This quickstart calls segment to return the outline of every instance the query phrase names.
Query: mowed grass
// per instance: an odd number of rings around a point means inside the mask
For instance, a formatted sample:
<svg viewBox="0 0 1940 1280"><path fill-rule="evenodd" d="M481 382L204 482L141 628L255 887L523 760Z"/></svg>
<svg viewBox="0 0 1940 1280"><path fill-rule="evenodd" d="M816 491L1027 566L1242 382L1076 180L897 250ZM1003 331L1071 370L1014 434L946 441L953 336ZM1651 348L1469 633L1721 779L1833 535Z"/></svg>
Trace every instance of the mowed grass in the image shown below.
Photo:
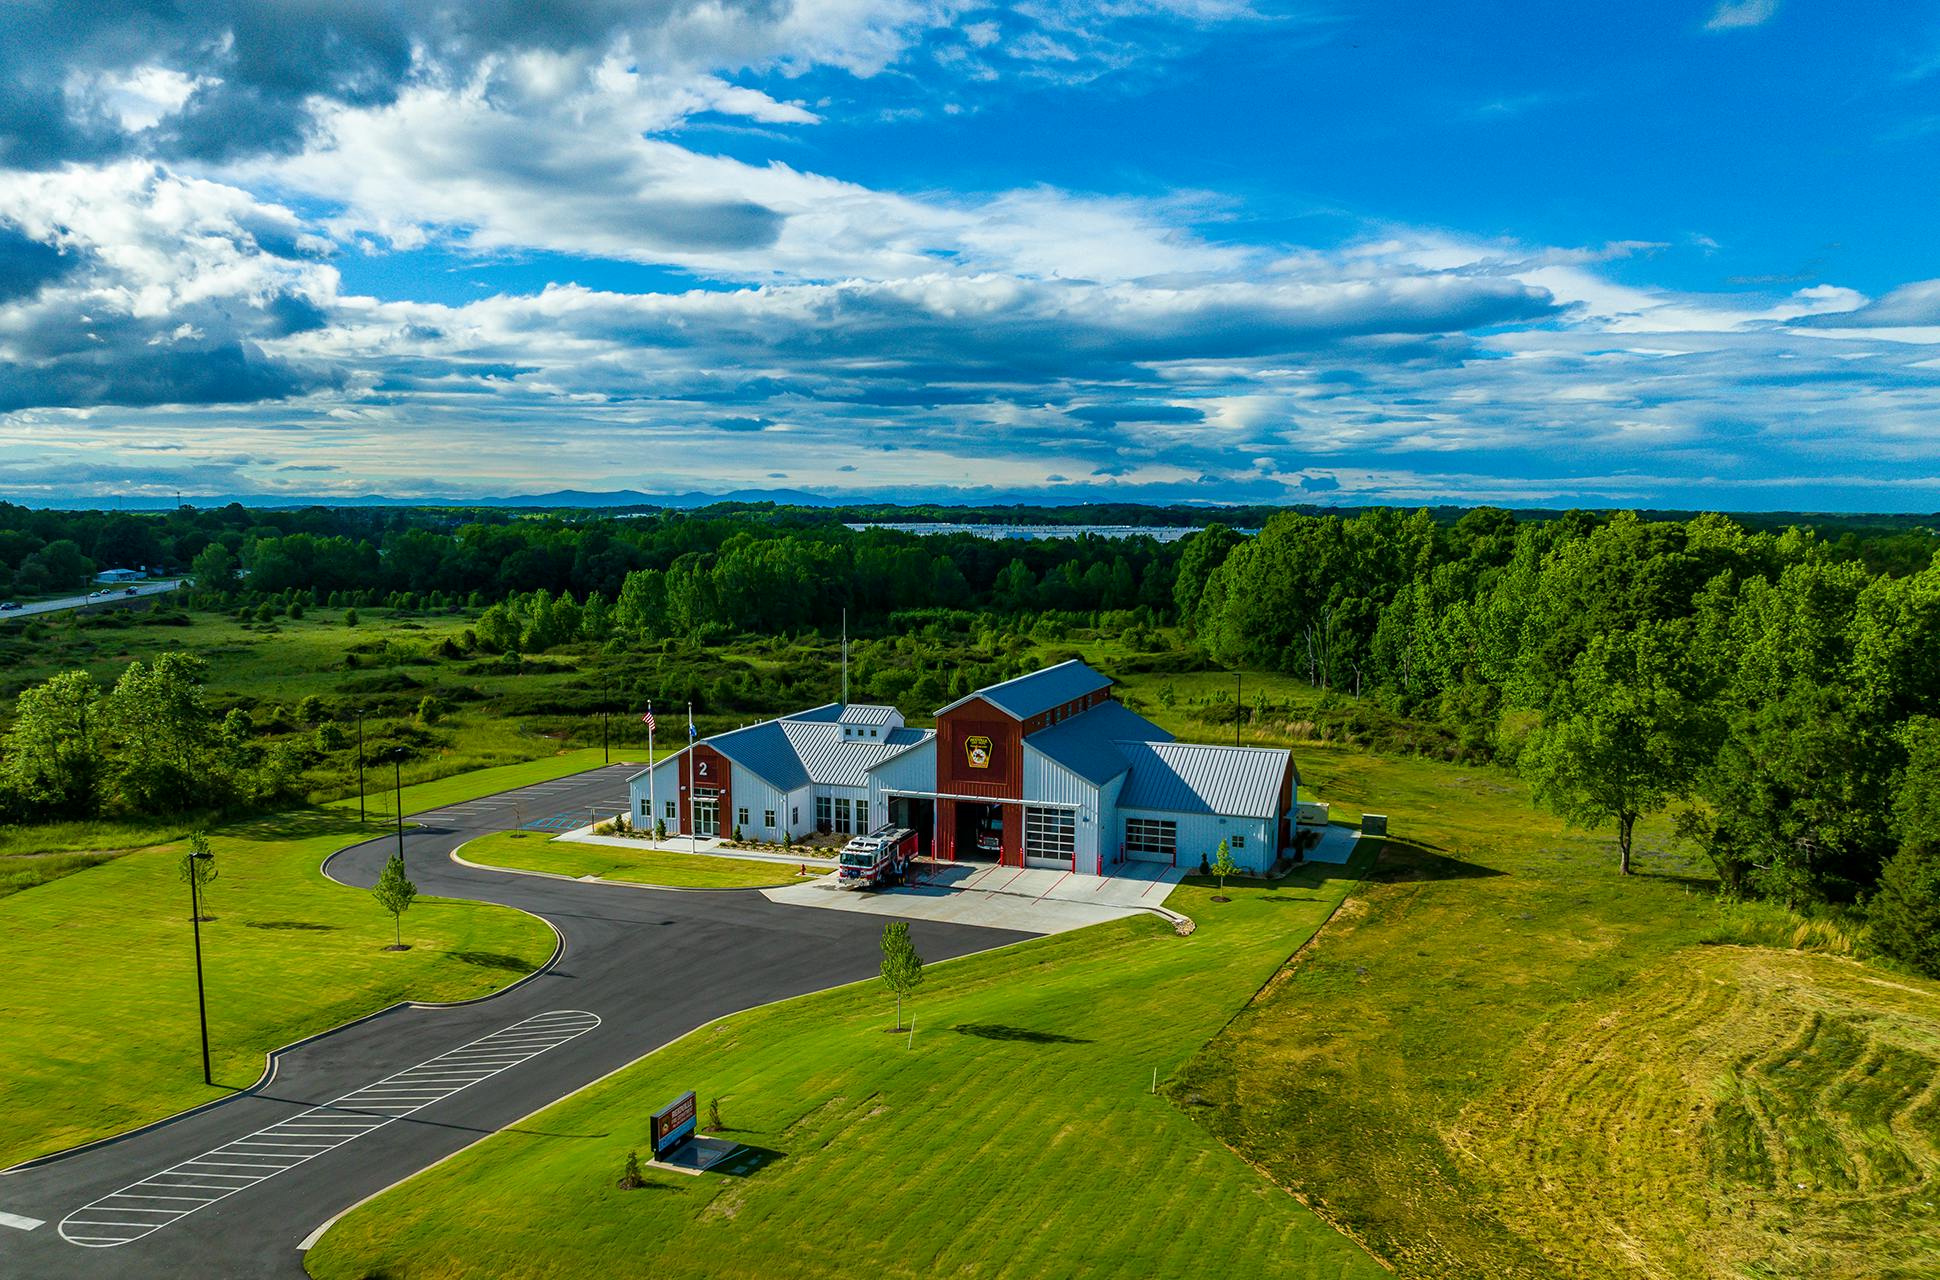
<svg viewBox="0 0 1940 1280"><path fill-rule="evenodd" d="M560 842L537 832L515 831L497 833L469 842L459 851L465 859L484 865L680 888L723 889L757 888L796 883L801 879L796 865L639 848ZM811 865L813 875L827 872L826 864Z"/></svg>
<svg viewBox="0 0 1940 1280"><path fill-rule="evenodd" d="M552 931L534 917L502 907L420 897L402 919L405 952L386 952L392 922L367 893L328 882L318 868L329 852L382 830L380 815L359 826L351 804L304 810L221 826L210 834L220 876L210 889L202 935L216 1088L202 1084L187 887L178 879L180 844L146 847L67 877L0 898L0 934L8 939L9 970L0 1003L0 1059L7 1067L6 1107L0 1107L0 1166L124 1130L243 1088L258 1079L268 1050L403 999L442 1001L485 995L542 964L555 946ZM584 769L598 757L584 751L405 789L404 807L414 811Z"/></svg>
<svg viewBox="0 0 1940 1280"><path fill-rule="evenodd" d="M1150 1086L1173 1072L1333 909L1350 882L1317 871L1267 887L1234 887L1221 905L1208 887L1182 886L1169 901L1200 922L1188 938L1153 917L1132 918L934 967L913 1003L914 1044L891 1032L893 1000L878 982L859 984L752 1011L711 1025L513 1129L498 1134L345 1217L305 1259L316 1277L569 1277L644 1273L678 1276L1227 1276L1372 1277L1383 1274L1363 1253L1224 1149ZM616 1188L627 1151L647 1149L647 1115L688 1086L719 1102L727 1135L753 1149L750 1172L689 1178L650 1171L645 1189Z"/></svg>
<svg viewBox="0 0 1940 1280"><path fill-rule="evenodd" d="M1389 812L1397 843L1321 937L1183 1071L1169 1093L1220 1137L1410 1277L1908 1277L1940 1275L1940 1101L1940 986L1879 972L1837 956L1714 943L1780 933L1764 908L1723 905L1658 822L1642 832L1641 876L1619 878L1609 838L1570 832L1531 808L1522 785L1501 773L1310 746L1300 754L1306 780L1349 815L1363 807Z"/></svg>

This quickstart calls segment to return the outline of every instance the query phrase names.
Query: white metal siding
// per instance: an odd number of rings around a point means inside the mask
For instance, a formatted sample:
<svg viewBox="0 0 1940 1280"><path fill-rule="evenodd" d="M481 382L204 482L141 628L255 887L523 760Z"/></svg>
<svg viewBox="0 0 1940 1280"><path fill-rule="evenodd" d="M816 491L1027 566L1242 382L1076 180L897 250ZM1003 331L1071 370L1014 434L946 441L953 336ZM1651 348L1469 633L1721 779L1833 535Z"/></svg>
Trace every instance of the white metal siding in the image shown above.
<svg viewBox="0 0 1940 1280"><path fill-rule="evenodd" d="M1026 738L1022 772L1022 794L1025 805L1041 804L1071 807L1075 817L1074 837L1077 870L1095 874L1099 844L1099 825L1100 789L1038 750ZM1114 779L1112 784L1115 788L1119 780Z"/></svg>
<svg viewBox="0 0 1940 1280"><path fill-rule="evenodd" d="M1177 860L1180 867L1196 871L1202 856L1210 863L1220 840L1239 835L1245 838L1244 847L1232 850L1235 862L1247 871L1262 872L1270 868L1276 852L1271 846L1271 824L1267 820L1122 807L1117 810L1114 837L1122 843L1126 819L1148 819L1174 822L1177 826Z"/></svg>
<svg viewBox="0 0 1940 1280"><path fill-rule="evenodd" d="M679 754L662 758L653 766L651 791L657 810L645 819L644 829L650 830L655 819L665 821L668 832L673 833L679 826L678 820L664 818L666 800L679 800ZM632 780L629 785L632 814L636 824L641 823L642 805L648 801L650 791L648 777L643 774Z"/></svg>

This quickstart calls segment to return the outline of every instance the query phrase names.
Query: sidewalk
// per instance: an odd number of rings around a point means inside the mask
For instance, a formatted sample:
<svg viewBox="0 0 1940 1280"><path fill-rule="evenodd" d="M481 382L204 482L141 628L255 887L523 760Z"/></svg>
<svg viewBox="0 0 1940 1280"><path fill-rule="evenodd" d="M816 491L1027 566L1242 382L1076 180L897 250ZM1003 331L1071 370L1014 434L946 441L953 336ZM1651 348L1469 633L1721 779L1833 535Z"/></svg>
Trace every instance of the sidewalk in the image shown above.
<svg viewBox="0 0 1940 1280"><path fill-rule="evenodd" d="M560 833L555 839L634 850L650 850L792 865L825 866L833 870L836 861L834 857L817 857L806 853L788 854L729 849L723 840L713 837L697 837L671 836L661 842L645 837L626 837L594 834L592 824Z"/></svg>

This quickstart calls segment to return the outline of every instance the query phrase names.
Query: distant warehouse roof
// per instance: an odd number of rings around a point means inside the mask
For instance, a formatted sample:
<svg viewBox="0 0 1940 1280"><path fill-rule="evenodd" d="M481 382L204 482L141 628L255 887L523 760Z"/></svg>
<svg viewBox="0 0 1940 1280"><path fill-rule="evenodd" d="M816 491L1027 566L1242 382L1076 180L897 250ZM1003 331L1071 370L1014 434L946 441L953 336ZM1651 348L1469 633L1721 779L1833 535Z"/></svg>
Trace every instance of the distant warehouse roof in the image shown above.
<svg viewBox="0 0 1940 1280"><path fill-rule="evenodd" d="M1206 813L1236 817L1273 818L1279 815L1280 787L1292 757L1286 749L1221 746L1172 742L1121 741L1115 745L1131 765L1131 773L1119 800L1121 807L1188 813Z"/></svg>
<svg viewBox="0 0 1940 1280"><path fill-rule="evenodd" d="M1019 720L1024 720L1110 686L1111 680L1076 658L1065 662L975 691L939 710L938 715L972 698L982 698Z"/></svg>

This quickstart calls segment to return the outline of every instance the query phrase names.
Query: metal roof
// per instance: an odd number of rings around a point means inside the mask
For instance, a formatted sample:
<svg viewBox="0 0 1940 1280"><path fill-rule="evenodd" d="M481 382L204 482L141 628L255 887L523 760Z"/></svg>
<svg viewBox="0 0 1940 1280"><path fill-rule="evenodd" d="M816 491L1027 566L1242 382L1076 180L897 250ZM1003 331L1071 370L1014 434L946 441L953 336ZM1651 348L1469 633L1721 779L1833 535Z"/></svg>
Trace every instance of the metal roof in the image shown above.
<svg viewBox="0 0 1940 1280"><path fill-rule="evenodd" d="M889 731L879 738L859 738L844 735L839 725L804 723L784 719L780 724L809 781L818 785L861 787L868 785L868 770L882 759L925 740L931 733L926 730L898 729Z"/></svg>
<svg viewBox="0 0 1940 1280"><path fill-rule="evenodd" d="M882 760L928 740L932 731L899 727L883 730L877 737L860 737L845 733L840 704L831 704L706 738L701 741L778 789L791 791L810 785L866 787L868 770Z"/></svg>
<svg viewBox="0 0 1940 1280"><path fill-rule="evenodd" d="M1026 719L1110 685L1112 681L1076 658L978 690L938 710L938 716L973 698L982 698L1019 720Z"/></svg>
<svg viewBox="0 0 1940 1280"><path fill-rule="evenodd" d="M1170 741L1172 735L1116 701L1108 701L1027 737L1025 743L1067 769L1097 786L1101 786L1131 766L1116 744L1121 740Z"/></svg>
<svg viewBox="0 0 1940 1280"><path fill-rule="evenodd" d="M839 722L848 725L879 726L886 725L899 718L896 708L890 706L866 704L848 704L840 713Z"/></svg>
<svg viewBox="0 0 1940 1280"><path fill-rule="evenodd" d="M1260 818L1277 818L1281 782L1291 759L1289 750L1280 749L1163 742L1120 741L1116 746L1131 764L1131 774L1118 800L1122 808Z"/></svg>

